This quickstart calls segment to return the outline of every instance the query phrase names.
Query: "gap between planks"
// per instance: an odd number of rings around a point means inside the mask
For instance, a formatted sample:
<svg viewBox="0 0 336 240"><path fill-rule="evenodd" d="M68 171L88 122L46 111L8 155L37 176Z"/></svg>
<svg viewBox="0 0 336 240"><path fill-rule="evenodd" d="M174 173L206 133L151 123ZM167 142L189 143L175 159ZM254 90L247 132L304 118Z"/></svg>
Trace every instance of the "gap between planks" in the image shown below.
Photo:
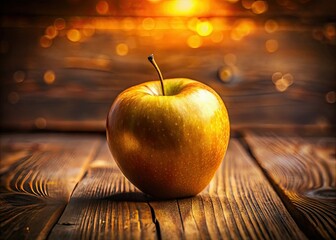
<svg viewBox="0 0 336 240"><path fill-rule="evenodd" d="M262 133L254 133L250 131L245 131L240 139L241 143L261 170L279 196L285 206L302 231L311 239L334 239L336 235L334 230L336 225L335 211L336 207L335 200L335 168L335 138L329 137L310 137L302 138L297 135L285 137L280 137L270 132ZM327 141L321 149L319 149L318 142ZM312 173L319 174L317 182ZM324 195L324 192L320 193L319 189L323 189L328 192ZM309 164L309 169L302 167L304 164ZM302 184L302 177L309 183ZM312 152L307 155L307 149ZM307 206L313 207L308 211ZM298 177L298 171L302 173ZM291 181L287 180L292 176ZM312 158L307 156L312 154Z"/></svg>

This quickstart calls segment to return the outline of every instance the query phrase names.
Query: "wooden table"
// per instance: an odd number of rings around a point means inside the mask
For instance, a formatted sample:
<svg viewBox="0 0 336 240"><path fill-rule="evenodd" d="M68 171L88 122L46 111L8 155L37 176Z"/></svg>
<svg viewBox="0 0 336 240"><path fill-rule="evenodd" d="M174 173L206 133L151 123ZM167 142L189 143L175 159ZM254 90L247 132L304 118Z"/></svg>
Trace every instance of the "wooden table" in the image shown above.
<svg viewBox="0 0 336 240"><path fill-rule="evenodd" d="M191 198L158 201L138 191L120 172L109 151L103 134L45 133L6 133L1 136L0 187L0 239L182 239L336 239L336 233L336 175L335 147L336 137L301 137L291 134L285 134L244 132L231 138L227 154L211 183L198 195Z"/></svg>

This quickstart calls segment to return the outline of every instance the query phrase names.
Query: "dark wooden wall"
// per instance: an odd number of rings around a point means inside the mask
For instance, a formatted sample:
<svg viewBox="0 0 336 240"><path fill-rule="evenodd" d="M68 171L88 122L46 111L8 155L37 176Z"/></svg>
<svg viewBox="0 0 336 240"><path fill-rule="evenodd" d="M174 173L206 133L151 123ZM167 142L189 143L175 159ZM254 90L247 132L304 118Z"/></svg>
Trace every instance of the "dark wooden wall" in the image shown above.
<svg viewBox="0 0 336 240"><path fill-rule="evenodd" d="M331 1L303 1L289 1L298 5L293 9L276 4L269 3L267 12L263 14L254 14L249 10L241 8L240 2L233 4L225 3L230 7L231 13L227 15L221 6L208 12L209 17L197 19L210 22L213 30L209 36L201 36L189 27L195 19L190 16L175 17L159 16L152 11L149 19L145 7L154 7L147 2L142 6L127 7L128 13L119 1L110 1L110 11L104 15L98 15L93 4L87 1L59 2L46 5L44 1L33 1L31 5L18 1L3 3L1 22L1 129L6 130L27 130L38 129L70 131L104 131L106 114L115 97L123 90L135 84L157 79L155 71L147 60L149 54L154 53L165 78L184 77L195 79L210 85L220 94L227 106L233 128L269 126L314 126L323 129L335 126L336 52L336 30L335 3ZM194 38L203 42L198 48L192 48L187 44ZM53 32L58 20L66 25Z"/></svg>

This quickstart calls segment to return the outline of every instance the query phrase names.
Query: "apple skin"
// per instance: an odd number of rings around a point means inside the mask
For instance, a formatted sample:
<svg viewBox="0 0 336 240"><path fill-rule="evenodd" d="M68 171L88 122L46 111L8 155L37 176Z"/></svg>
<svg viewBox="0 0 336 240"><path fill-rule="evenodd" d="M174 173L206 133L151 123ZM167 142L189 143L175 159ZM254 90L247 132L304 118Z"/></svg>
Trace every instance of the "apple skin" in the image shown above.
<svg viewBox="0 0 336 240"><path fill-rule="evenodd" d="M222 100L214 90L204 84L194 80L183 78L165 79L164 84L166 96L162 95L160 81L148 82L128 88L117 97L112 105L107 117L107 139L110 150L117 164L125 176L140 190L156 198L164 199L188 197L196 195L208 185L224 157L229 142L230 130L228 114L225 106Z"/></svg>

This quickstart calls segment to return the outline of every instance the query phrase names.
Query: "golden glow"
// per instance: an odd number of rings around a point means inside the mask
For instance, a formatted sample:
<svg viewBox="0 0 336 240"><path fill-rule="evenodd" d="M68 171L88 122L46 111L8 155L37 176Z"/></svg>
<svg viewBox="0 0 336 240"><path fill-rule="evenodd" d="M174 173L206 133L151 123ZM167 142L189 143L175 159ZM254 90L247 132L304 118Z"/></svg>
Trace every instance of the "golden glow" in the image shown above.
<svg viewBox="0 0 336 240"><path fill-rule="evenodd" d="M187 39L187 43L189 47L194 48L199 48L202 44L202 39L197 35L193 35L191 36Z"/></svg>
<svg viewBox="0 0 336 240"><path fill-rule="evenodd" d="M274 39L269 39L271 40L267 40L265 43L266 50L270 53L272 53L278 50L279 46L278 41Z"/></svg>
<svg viewBox="0 0 336 240"><path fill-rule="evenodd" d="M79 30L75 29L70 29L67 33L67 37L70 41L74 42L78 42L81 38L81 34Z"/></svg>
<svg viewBox="0 0 336 240"><path fill-rule="evenodd" d="M193 0L175 0L175 10L176 12L184 14L191 13L195 6L195 1Z"/></svg>
<svg viewBox="0 0 336 240"><path fill-rule="evenodd" d="M148 18L143 19L142 24L143 29L147 30L151 30L155 28L155 20L152 18L148 17Z"/></svg>
<svg viewBox="0 0 336 240"><path fill-rule="evenodd" d="M99 1L96 5L96 10L98 14L103 15L107 14L109 10L109 3L108 5L107 1Z"/></svg>
<svg viewBox="0 0 336 240"><path fill-rule="evenodd" d="M116 46L116 51L117 55L122 56L123 56L127 55L129 50L128 45L124 43L121 43Z"/></svg>
<svg viewBox="0 0 336 240"><path fill-rule="evenodd" d="M25 72L23 71L19 71L21 70L17 71L13 74L13 78L15 82L20 83L24 81L25 79Z"/></svg>
<svg viewBox="0 0 336 240"><path fill-rule="evenodd" d="M50 70L49 70L45 72L44 75L44 81L45 83L51 85L49 84L53 84L56 78L54 71Z"/></svg>
<svg viewBox="0 0 336 240"><path fill-rule="evenodd" d="M49 37L45 36L42 36L40 39L40 43L41 47L46 48L50 47L52 45L52 41Z"/></svg>
<svg viewBox="0 0 336 240"><path fill-rule="evenodd" d="M62 18L58 18L54 21L54 25L57 30L62 30L66 27L66 23L64 19Z"/></svg>
<svg viewBox="0 0 336 240"><path fill-rule="evenodd" d="M335 91L331 91L327 93L325 97L326 101L329 103L335 103L336 101L336 95Z"/></svg>
<svg viewBox="0 0 336 240"><path fill-rule="evenodd" d="M251 20L242 20L238 22L232 30L231 33L231 38L234 40L238 41L245 37L254 31L255 27L255 25L253 21Z"/></svg>
<svg viewBox="0 0 336 240"><path fill-rule="evenodd" d="M34 123L36 127L36 128L41 129L45 129L47 125L47 122L45 118L41 117L37 118L36 118L34 122Z"/></svg>
<svg viewBox="0 0 336 240"><path fill-rule="evenodd" d="M267 11L268 9L268 5L266 1L258 0L254 2L253 3L251 7L252 12L256 14L261 14Z"/></svg>
<svg viewBox="0 0 336 240"><path fill-rule="evenodd" d="M272 33L276 31L277 31L278 27L279 27L277 22L275 20L269 19L271 20L267 20L265 24L265 31L268 33Z"/></svg>
<svg viewBox="0 0 336 240"><path fill-rule="evenodd" d="M213 30L213 28L212 24L208 21L201 21L197 23L196 29L197 33L201 36L207 36L211 34Z"/></svg>
<svg viewBox="0 0 336 240"><path fill-rule="evenodd" d="M201 1L191 0L172 0L170 1L166 1L163 7L165 14L172 16L190 16L199 11L197 10L204 10L200 8Z"/></svg>

